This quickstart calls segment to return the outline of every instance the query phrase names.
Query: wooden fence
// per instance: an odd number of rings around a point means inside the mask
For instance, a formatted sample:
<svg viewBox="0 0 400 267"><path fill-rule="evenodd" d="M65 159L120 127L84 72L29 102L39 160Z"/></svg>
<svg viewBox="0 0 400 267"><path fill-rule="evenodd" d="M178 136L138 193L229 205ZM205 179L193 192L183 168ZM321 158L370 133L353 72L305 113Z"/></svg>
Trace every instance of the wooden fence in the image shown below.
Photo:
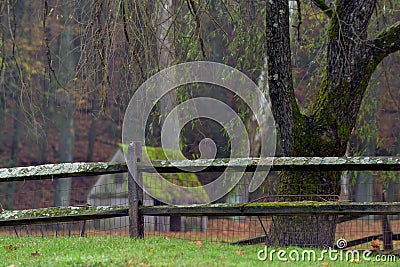
<svg viewBox="0 0 400 267"><path fill-rule="evenodd" d="M213 159L185 160L173 162L161 161L141 162L141 148L139 144L129 146L128 160L133 163L133 169L128 177L128 206L121 207L105 206L95 207L86 205L82 206L54 207L25 210L1 210L0 215L0 226L10 226L41 223L77 221L125 216L129 216L129 232L131 237L144 238L144 227L143 216L147 215L156 216L169 216L173 215L188 216L268 216L291 215L343 215L347 218L352 218L364 215L389 215L400 214L400 202L375 202L367 203L345 202L304 202L268 203L220 204L177 206L142 206L143 192L135 181L144 172L175 173L180 172L190 172L191 168L196 170L200 167L206 167L199 172L214 172L223 171L230 166L233 170L245 168L247 172L255 171L257 167L262 170L267 169L273 171L290 170L297 171L302 170L325 171L362 170L370 170L389 171L400 170L400 157L282 157L266 159L255 158L233 159ZM71 177L88 176L128 172L128 168L126 164L102 162L92 162L88 163L72 163L50 164L26 167L4 168L0 170L0 182L52 179ZM399 236L393 233L393 237ZM184 171L180 167L184 167Z"/></svg>

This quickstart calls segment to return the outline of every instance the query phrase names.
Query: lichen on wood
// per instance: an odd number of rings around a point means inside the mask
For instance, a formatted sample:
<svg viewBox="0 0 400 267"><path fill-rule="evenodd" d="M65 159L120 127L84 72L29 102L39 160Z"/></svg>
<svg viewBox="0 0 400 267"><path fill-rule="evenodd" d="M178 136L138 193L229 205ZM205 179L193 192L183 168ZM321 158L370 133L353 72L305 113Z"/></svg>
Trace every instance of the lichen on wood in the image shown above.
<svg viewBox="0 0 400 267"><path fill-rule="evenodd" d="M128 170L126 164L122 163L96 162L80 162L75 163L70 163L48 164L24 167L4 168L0 168L0 182L11 181L31 180L50 179L83 176L92 176L102 174L127 172Z"/></svg>
<svg viewBox="0 0 400 267"><path fill-rule="evenodd" d="M200 167L208 167L198 172L208 172L225 171L228 166L231 171L241 170L244 168L248 171L254 171L257 167L261 170L269 169L273 171L290 170L316 170L331 171L354 170L380 170L384 171L393 170L400 170L400 157L274 157L276 158L249 158L215 159L185 160L171 162L164 160L157 160L149 162L142 162L138 164L138 170L144 172L175 173L190 172L191 168L196 171ZM127 172L129 167L124 163L94 162L72 163L49 164L25 167L5 168L0 168L0 182L48 179L53 179L69 177L86 176ZM183 166L185 170L182 170Z"/></svg>
<svg viewBox="0 0 400 267"><path fill-rule="evenodd" d="M248 171L254 171L257 167L261 170L269 169L273 171L290 170L318 170L331 171L354 170L400 170L400 157L274 157L276 158L269 157L267 158L245 158L223 159L209 159L191 160L173 161L169 162L164 160L162 161L153 161L149 163L144 162L137 165L140 171L148 172L152 172L156 171L161 173L178 172L183 172L181 168L186 170L197 169L200 167L208 167L199 172L207 172L224 171L228 166L232 171L239 170L244 168Z"/></svg>
<svg viewBox="0 0 400 267"><path fill-rule="evenodd" d="M0 214L0 226L4 226L28 224L40 223L49 222L47 223L58 222L63 222L84 220L115 217L126 216L128 215L128 206L67 206L65 207L53 207L36 209L16 210L3 210Z"/></svg>
<svg viewBox="0 0 400 267"><path fill-rule="evenodd" d="M314 215L321 216L330 214L341 215L359 215L363 214L365 215L372 214L376 215L381 214L400 214L400 202L394 202L390 203L384 202L349 202L351 203L334 202L301 201L303 202L257 202L245 204L235 204L223 203L204 205L174 206L166 206L142 207L140 210L143 215L160 216L180 215L183 216L234 216L238 215L249 216L265 216L288 215L292 216L299 215Z"/></svg>

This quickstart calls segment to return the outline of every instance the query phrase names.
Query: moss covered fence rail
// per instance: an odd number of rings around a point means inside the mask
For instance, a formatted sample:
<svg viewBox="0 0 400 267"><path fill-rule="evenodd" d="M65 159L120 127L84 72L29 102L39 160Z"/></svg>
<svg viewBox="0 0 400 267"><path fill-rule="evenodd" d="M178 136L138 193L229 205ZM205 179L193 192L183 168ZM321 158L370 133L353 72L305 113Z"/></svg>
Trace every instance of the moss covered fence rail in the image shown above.
<svg viewBox="0 0 400 267"><path fill-rule="evenodd" d="M246 216L299 215L333 215L356 216L377 214L382 215L400 214L400 203L394 202L357 203L351 202L282 202L234 204L221 204L178 206L160 206L154 207L142 206L143 192L137 185L131 177L140 176L142 172L154 172L165 173L190 172L192 168L196 170L200 167L206 167L199 172L214 172L223 171L228 167L234 170L245 168L249 172L254 171L257 167L262 170L264 168L274 171L289 170L296 171L300 170L331 171L356 170L400 171L400 157L281 157L273 158L271 166L271 159L250 158L236 159L213 159L185 160L172 162L164 161L140 162L141 156L141 148L129 147L129 159L134 162L128 181L128 193L129 206L123 207L93 207L89 206L75 207L53 207L40 209L22 210L0 210L0 226L4 226L50 222L64 222L125 216L130 215L130 236L135 237L144 237L143 215L169 216L173 215L192 216L225 216L242 215ZM52 179L71 177L88 176L128 172L128 166L123 163L95 162L85 162L81 163L71 163L49 164L25 167L5 168L0 169L0 182Z"/></svg>
<svg viewBox="0 0 400 267"><path fill-rule="evenodd" d="M270 168L271 171L292 170L316 170L332 171L355 170L396 171L400 171L400 157L277 157L272 160L273 164L271 165L271 158L262 159L258 158L228 159L213 159L185 160L168 162L163 160L157 161L137 163L138 172L153 172L166 173L189 172L194 169L197 172L215 172L222 171L231 166L232 170L245 168L249 172L254 171L259 166L260 170ZM35 166L7 168L0 168L0 182L35 180L54 179L71 177L90 176L129 172L126 163L94 162L47 164ZM199 167L208 167L206 168L199 171Z"/></svg>

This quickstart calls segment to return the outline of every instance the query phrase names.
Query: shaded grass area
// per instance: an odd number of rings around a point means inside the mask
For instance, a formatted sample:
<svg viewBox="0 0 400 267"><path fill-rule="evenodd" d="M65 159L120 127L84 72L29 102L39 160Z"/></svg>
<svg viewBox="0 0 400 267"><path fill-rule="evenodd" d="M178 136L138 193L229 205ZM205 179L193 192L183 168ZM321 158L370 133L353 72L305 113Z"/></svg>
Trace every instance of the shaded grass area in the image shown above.
<svg viewBox="0 0 400 267"><path fill-rule="evenodd" d="M215 244L199 241L188 241L165 237L149 237L143 240L137 240L124 237L87 237L83 238L73 237L46 238L34 237L25 237L21 238L5 236L0 236L0 266L113 266L243 266L349 266L349 264L356 266L376 266L377 262L366 262L332 261L327 257L321 261L280 261L275 257L272 262L268 259L260 262L257 257L257 252L265 246L237 246L225 244ZM378 263L381 266L397 266L400 261L397 257L395 262ZM302 249L295 248L301 255ZM289 251L290 247L284 250Z"/></svg>

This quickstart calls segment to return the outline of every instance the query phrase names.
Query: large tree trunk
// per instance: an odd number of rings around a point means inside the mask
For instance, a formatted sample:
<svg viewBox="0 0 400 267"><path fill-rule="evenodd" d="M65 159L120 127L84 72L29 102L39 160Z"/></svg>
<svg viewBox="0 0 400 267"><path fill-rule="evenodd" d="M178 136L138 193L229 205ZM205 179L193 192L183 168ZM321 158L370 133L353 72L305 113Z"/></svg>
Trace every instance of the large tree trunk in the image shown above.
<svg viewBox="0 0 400 267"><path fill-rule="evenodd" d="M273 223L270 229L270 245L288 246L293 245L304 247L323 247L330 246L334 243L335 237L336 222L337 216L280 216L273 218ZM314 201L337 200L340 190L340 182L341 172L311 172L281 172L281 183L279 191L277 201L293 201L312 200Z"/></svg>
<svg viewBox="0 0 400 267"><path fill-rule="evenodd" d="M394 25L395 33L389 28L377 35L376 41L367 41L367 27L375 5L375 1L354 0L350 1L336 1L331 12L325 12L330 20L330 27L328 32L327 63L324 78L318 92L310 114L306 115L301 114L294 94L291 70L291 56L289 34L289 14L288 1L267 1L267 52L268 60L267 65L268 79L272 109L279 132L280 142L285 156L344 156L350 135L354 126L363 95L373 72L381 60L389 53L396 51L399 45L397 40L389 48L381 39L397 38L399 25ZM336 216L313 216L303 217L295 216L293 217L276 217L270 231L270 241L272 245L286 246L291 245L325 247L334 244ZM323 201L327 199L338 198L340 194L340 172L282 172L281 177L281 183L278 200L282 201L305 200ZM288 195L297 195L289 198Z"/></svg>

